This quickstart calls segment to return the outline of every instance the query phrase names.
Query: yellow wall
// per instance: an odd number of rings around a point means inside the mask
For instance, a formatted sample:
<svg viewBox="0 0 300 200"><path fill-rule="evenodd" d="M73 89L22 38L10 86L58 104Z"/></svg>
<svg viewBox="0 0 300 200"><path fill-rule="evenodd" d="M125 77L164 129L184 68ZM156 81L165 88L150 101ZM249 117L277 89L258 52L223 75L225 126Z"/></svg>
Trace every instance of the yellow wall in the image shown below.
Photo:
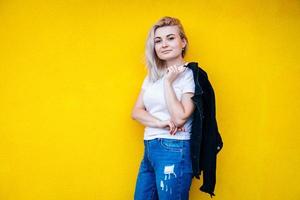
<svg viewBox="0 0 300 200"><path fill-rule="evenodd" d="M189 1L146 1L142 4L137 1L128 2L80 0L34 1L2 0L0 4L0 200L7 200L128 200L133 198L136 177L143 151L143 126L131 119L130 114L146 72L143 62L144 44L148 30L155 21L165 15L178 17L183 23L190 41L190 48L186 61L197 61L207 72L215 90L217 103L217 120L224 144L223 150L218 154L217 169L216 200L295 200L300 198L299 181L300 128L299 123L300 57L300 4L299 0ZM202 184L202 180L193 180L191 191L191 200L210 199L209 195L198 190Z"/></svg>

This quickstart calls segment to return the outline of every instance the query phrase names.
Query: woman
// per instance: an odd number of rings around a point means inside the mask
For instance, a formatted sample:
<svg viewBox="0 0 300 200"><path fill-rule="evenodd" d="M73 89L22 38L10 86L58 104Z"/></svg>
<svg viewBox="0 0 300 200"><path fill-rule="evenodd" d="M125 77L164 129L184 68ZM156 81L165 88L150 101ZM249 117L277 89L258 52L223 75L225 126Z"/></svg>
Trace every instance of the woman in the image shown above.
<svg viewBox="0 0 300 200"><path fill-rule="evenodd" d="M170 17L163 17L152 27L148 35L146 50L146 57L148 73L143 82L139 96L132 111L132 118L140 122L145 126L144 139L144 156L139 169L134 196L135 200L171 199L174 200L180 199L184 200L189 198L189 192L193 176L192 165L190 155L190 136L192 121L192 116L195 106L191 98L194 95L195 87L192 70L184 66L188 64L184 59L188 46L188 40L184 32L183 26L178 19Z"/></svg>

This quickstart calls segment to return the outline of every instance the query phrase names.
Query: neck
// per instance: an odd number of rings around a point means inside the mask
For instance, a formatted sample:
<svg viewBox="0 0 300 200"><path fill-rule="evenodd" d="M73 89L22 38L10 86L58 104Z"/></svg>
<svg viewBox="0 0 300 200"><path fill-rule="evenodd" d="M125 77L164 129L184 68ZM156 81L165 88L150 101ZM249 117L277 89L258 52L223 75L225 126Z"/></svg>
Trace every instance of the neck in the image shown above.
<svg viewBox="0 0 300 200"><path fill-rule="evenodd" d="M183 59L183 58L180 57L175 59L165 61L166 65L166 67L169 67L174 65L178 66L182 65L186 63Z"/></svg>

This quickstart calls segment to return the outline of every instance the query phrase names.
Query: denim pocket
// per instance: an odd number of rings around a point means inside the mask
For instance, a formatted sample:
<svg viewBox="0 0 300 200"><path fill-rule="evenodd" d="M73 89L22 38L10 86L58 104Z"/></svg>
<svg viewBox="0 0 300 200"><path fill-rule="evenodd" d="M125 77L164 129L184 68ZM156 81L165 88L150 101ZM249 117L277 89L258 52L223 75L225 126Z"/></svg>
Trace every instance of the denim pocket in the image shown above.
<svg viewBox="0 0 300 200"><path fill-rule="evenodd" d="M183 146L183 142L182 140L172 139L160 138L160 142L159 142L161 147L166 150L176 152L182 152Z"/></svg>

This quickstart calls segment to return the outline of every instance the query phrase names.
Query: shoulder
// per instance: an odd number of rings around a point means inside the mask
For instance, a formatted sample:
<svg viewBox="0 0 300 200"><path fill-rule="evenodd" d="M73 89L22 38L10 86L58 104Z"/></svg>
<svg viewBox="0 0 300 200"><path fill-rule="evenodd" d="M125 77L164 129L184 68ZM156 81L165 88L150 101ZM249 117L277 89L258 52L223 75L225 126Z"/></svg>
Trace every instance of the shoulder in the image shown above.
<svg viewBox="0 0 300 200"><path fill-rule="evenodd" d="M190 78L193 77L193 71L189 68L187 67L183 73L183 76L186 80L186 78Z"/></svg>
<svg viewBox="0 0 300 200"><path fill-rule="evenodd" d="M187 74L192 74L193 72L190 68L186 67L186 70L183 72Z"/></svg>
<svg viewBox="0 0 300 200"><path fill-rule="evenodd" d="M146 89L147 89L150 84L149 75L147 74L144 78L141 88L145 90Z"/></svg>

